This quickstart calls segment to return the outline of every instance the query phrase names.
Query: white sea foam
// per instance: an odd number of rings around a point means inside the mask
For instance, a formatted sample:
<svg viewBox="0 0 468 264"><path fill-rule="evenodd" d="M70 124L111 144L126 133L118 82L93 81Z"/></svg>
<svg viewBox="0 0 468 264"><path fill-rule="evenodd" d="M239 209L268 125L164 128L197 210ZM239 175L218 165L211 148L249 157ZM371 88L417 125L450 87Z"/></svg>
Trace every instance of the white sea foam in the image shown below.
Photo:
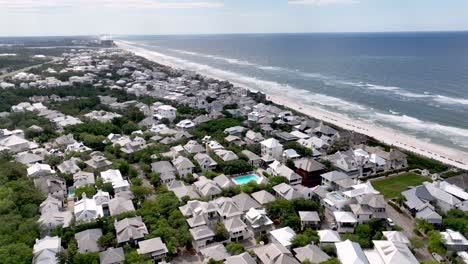
<svg viewBox="0 0 468 264"><path fill-rule="evenodd" d="M434 95L434 100L440 103L449 104L457 104L468 105L468 99L458 98L449 97L440 95L436 95L435 97Z"/></svg>
<svg viewBox="0 0 468 264"><path fill-rule="evenodd" d="M389 123L396 126L413 131L426 134L429 133L443 139L448 140L455 144L459 145L464 144L468 144L468 129L459 128L455 127L442 125L437 123L424 121L410 116L404 115L395 115L391 114L375 113L376 118L377 117L376 121L380 121L385 123Z"/></svg>
<svg viewBox="0 0 468 264"><path fill-rule="evenodd" d="M368 87L369 90L392 91L397 91L401 89L399 87L389 86L384 86L371 84L367 84L364 86Z"/></svg>
<svg viewBox="0 0 468 264"><path fill-rule="evenodd" d="M243 60L239 60L237 59L219 56L207 54L200 53L188 51L177 49L167 49L170 51L176 52L176 53L189 55L212 59L222 61L229 62L227 63L233 64L247 66L257 66L256 64Z"/></svg>

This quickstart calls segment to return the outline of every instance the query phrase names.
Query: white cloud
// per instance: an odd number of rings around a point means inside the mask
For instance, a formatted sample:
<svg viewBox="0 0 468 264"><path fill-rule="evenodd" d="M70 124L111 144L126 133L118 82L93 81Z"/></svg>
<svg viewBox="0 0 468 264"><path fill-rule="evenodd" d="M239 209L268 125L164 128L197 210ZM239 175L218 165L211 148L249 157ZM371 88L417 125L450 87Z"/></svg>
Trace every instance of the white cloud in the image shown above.
<svg viewBox="0 0 468 264"><path fill-rule="evenodd" d="M218 8L223 6L223 3L215 0L204 1L204 0L197 1L189 0L176 0L172 1L154 0L39 0L0 0L0 6L5 9L20 11L23 10L28 11L37 10L58 9L81 8L96 8L100 7L113 8L127 8L150 9L179 9L202 8Z"/></svg>
<svg viewBox="0 0 468 264"><path fill-rule="evenodd" d="M288 4L295 5L305 5L322 6L329 5L348 4L355 4L359 3L359 0L288 0Z"/></svg>

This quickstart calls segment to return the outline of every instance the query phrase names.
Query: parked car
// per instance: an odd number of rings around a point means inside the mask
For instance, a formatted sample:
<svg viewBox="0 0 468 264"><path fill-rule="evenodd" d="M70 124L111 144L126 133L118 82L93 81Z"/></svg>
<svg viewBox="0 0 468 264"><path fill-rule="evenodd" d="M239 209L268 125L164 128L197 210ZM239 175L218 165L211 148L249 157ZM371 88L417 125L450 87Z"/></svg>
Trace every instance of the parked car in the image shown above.
<svg viewBox="0 0 468 264"><path fill-rule="evenodd" d="M443 263L445 262L444 258L440 255L436 253L432 253L433 258L439 263Z"/></svg>
<svg viewBox="0 0 468 264"><path fill-rule="evenodd" d="M390 227L394 227L395 225L395 224L391 218L387 218L385 219L388 226Z"/></svg>

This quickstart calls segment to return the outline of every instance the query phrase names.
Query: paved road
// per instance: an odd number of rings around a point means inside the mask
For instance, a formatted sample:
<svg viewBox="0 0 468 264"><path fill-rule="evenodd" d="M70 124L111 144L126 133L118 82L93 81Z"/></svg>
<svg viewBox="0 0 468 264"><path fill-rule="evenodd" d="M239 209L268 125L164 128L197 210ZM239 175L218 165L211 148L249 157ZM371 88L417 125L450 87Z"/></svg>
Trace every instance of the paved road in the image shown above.
<svg viewBox="0 0 468 264"><path fill-rule="evenodd" d="M388 217L392 219L396 225L397 225L402 228L405 235L410 239L416 236L413 230L414 230L414 221L411 217L407 215L405 211L402 213L397 212L393 207L387 204L386 206L386 210ZM427 260L431 259L432 261L432 257L431 255L428 251L426 245L422 248L416 250L416 254L415 254L418 260L422 261L423 260ZM419 239L424 240L424 238L419 237Z"/></svg>

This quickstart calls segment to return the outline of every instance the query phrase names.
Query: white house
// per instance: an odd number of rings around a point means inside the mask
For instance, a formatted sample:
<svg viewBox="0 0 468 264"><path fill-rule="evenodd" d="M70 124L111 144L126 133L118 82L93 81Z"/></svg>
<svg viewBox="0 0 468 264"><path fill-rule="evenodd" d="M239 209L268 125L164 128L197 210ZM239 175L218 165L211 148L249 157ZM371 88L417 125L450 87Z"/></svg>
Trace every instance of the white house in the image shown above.
<svg viewBox="0 0 468 264"><path fill-rule="evenodd" d="M181 156L178 157L172 161L172 163L176 169L178 173L181 177L187 177L187 175L193 173L195 166L188 158Z"/></svg>
<svg viewBox="0 0 468 264"><path fill-rule="evenodd" d="M343 242L339 242L335 243L336 250L338 258L342 264L369 264L369 263L362 249L359 244L355 242L351 242L350 240L347 240Z"/></svg>
<svg viewBox="0 0 468 264"><path fill-rule="evenodd" d="M75 203L74 212L76 221L81 221L88 222L94 220L98 218L103 217L103 210L101 205L96 205L96 200L92 199L86 197L86 193L83 192L82 199L78 201Z"/></svg>
<svg viewBox="0 0 468 264"><path fill-rule="evenodd" d="M279 141L273 138L269 138L261 142L261 155L263 160L267 162L269 162L275 160L281 160L282 156L283 148L282 144L279 143Z"/></svg>
<svg viewBox="0 0 468 264"><path fill-rule="evenodd" d="M276 229L270 232L270 236L273 241L278 243L285 247L285 248L290 249L292 243L291 242L293 238L296 234L290 227L285 227L277 229Z"/></svg>
<svg viewBox="0 0 468 264"><path fill-rule="evenodd" d="M156 114L154 115L157 119L162 120L160 119L166 118L170 120L174 120L176 117L176 115L177 109L169 105L161 105L156 108Z"/></svg>

